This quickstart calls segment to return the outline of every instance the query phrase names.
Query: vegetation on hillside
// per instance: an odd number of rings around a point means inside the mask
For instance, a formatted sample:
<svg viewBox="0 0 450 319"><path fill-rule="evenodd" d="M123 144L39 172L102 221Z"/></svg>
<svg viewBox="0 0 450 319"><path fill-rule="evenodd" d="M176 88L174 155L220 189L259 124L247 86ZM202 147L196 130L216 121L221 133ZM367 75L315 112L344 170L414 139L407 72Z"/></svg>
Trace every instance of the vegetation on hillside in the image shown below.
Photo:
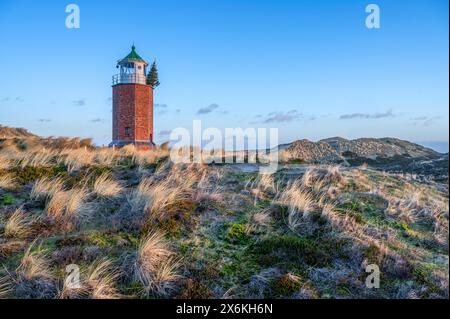
<svg viewBox="0 0 450 319"><path fill-rule="evenodd" d="M8 139L0 142L0 297L7 298L448 298L448 185L421 179L411 174L388 173L365 166L352 167L295 164L295 170L286 165L275 174L259 174L240 170L234 165L172 164L168 158L168 150L158 149L142 152L128 146L118 150L92 147L88 141ZM377 264L381 270L380 289L366 288L366 265ZM74 289L67 281L66 267L72 264L79 266L81 285Z"/></svg>

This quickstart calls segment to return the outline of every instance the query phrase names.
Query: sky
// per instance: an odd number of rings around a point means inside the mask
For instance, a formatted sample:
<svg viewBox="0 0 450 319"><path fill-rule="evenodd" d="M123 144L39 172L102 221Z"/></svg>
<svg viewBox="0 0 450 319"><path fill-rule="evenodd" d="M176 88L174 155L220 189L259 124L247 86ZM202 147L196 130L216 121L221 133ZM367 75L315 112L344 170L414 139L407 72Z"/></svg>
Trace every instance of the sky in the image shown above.
<svg viewBox="0 0 450 319"><path fill-rule="evenodd" d="M156 59L161 85L155 89L155 142L167 141L169 131L177 127L191 128L193 120L202 120L202 127L232 128L241 127L278 128L280 144L304 138L314 140L336 136L347 138L372 137L395 137L431 146L441 151L448 151L449 113L449 1L427 0L390 1L328 0L259 0L125 1L72 1L80 7L80 29L67 29L66 22L68 1L46 1L0 0L0 111L0 124L26 128L39 135L92 137L99 146L111 142L111 76L117 73L116 62L128 54L133 43L138 53L149 62ZM376 3L380 9L380 29L366 28L366 5Z"/></svg>

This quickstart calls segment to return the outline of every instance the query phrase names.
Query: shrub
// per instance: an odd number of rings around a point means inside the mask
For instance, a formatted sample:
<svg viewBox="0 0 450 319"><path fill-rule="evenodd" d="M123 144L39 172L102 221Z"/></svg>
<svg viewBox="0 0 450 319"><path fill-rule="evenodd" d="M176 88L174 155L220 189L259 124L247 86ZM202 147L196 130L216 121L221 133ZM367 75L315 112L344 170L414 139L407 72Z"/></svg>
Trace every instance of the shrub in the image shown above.
<svg viewBox="0 0 450 319"><path fill-rule="evenodd" d="M272 280L270 284L271 289L275 298L281 298L290 296L294 293L299 292L301 288L301 278L298 276L291 273L286 274Z"/></svg>
<svg viewBox="0 0 450 319"><path fill-rule="evenodd" d="M196 279L188 278L185 282L181 292L178 298L183 299L205 299L213 297L213 293L212 292L207 285L202 282L201 281Z"/></svg>
<svg viewBox="0 0 450 319"><path fill-rule="evenodd" d="M26 184L30 182L34 181L40 178L50 178L59 175L65 174L63 166L55 165L50 167L44 167L40 166L38 167L32 166L18 167L12 168L11 172L21 184Z"/></svg>

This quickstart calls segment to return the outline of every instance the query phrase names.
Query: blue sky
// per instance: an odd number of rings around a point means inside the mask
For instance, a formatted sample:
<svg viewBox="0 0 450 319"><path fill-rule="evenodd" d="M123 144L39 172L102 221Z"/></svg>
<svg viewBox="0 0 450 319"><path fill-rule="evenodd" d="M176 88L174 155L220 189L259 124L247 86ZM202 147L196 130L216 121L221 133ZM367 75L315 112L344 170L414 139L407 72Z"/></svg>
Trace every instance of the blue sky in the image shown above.
<svg viewBox="0 0 450 319"><path fill-rule="evenodd" d="M138 53L147 60L157 59L161 85L155 90L155 136L160 142L166 138L165 133L176 127L191 127L193 119L201 119L204 127L279 127L280 144L302 138L314 140L334 136L350 138L391 136L418 142L448 142L449 118L449 100L448 1L427 0L415 1L286 0L134 1L74 1L81 10L81 29L67 29L65 25L67 1L16 1L0 0L0 63L2 75L0 79L0 124L23 127L41 135L93 137L97 144L108 144L111 138L111 76L116 73L116 61L129 53L131 44L135 43ZM381 11L381 29L367 29L365 6L370 3L378 4Z"/></svg>

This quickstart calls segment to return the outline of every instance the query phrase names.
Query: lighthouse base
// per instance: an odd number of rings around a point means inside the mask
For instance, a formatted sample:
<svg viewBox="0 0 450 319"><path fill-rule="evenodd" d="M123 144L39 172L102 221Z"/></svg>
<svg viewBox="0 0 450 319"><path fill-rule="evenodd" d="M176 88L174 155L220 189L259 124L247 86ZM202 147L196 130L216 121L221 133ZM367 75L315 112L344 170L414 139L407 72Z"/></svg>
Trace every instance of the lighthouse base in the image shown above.
<svg viewBox="0 0 450 319"><path fill-rule="evenodd" d="M133 145L136 149L141 150L148 150L156 148L156 144L151 141L112 141L109 145L109 147L116 148L121 148L128 145Z"/></svg>

